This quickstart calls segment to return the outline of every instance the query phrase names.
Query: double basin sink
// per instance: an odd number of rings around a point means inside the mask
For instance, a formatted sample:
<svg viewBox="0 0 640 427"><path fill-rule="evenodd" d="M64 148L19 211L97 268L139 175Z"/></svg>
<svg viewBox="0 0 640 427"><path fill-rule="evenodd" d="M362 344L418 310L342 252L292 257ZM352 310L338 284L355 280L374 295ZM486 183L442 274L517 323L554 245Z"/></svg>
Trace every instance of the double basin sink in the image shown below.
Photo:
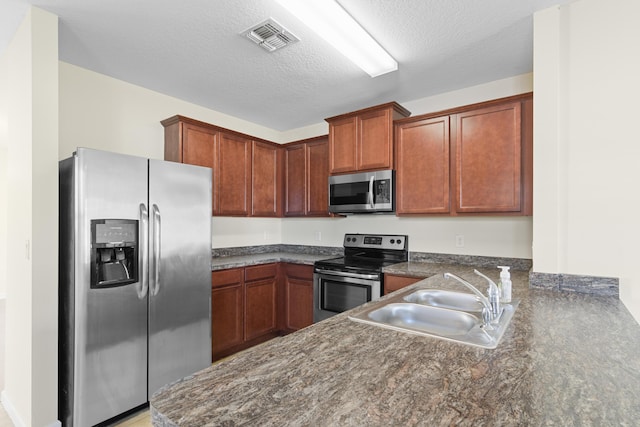
<svg viewBox="0 0 640 427"><path fill-rule="evenodd" d="M354 321L403 332L433 337L488 349L496 348L512 317L518 304L517 299L501 306L501 314L490 323L486 324L482 319L483 304L476 295L470 293L447 291L449 290L412 288L393 296L370 304L348 317Z"/></svg>

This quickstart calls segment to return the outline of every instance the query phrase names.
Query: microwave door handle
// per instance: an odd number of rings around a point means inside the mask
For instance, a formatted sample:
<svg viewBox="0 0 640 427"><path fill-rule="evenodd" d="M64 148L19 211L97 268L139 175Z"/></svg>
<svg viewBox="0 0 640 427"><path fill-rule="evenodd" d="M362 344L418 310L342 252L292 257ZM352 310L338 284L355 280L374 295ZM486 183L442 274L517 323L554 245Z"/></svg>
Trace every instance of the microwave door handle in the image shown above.
<svg viewBox="0 0 640 427"><path fill-rule="evenodd" d="M371 176L369 183L369 190L368 195L370 207L373 209L375 208L374 201L374 195L373 193L375 176Z"/></svg>

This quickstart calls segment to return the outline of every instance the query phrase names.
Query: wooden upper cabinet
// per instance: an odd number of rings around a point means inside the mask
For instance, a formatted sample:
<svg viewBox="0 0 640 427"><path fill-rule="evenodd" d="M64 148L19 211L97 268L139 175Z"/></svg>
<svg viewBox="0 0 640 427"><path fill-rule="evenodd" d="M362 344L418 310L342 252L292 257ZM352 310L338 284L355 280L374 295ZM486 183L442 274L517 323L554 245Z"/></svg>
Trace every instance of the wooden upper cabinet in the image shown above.
<svg viewBox="0 0 640 427"><path fill-rule="evenodd" d="M329 124L329 166L331 174L345 173L370 170L389 169L393 167L393 121L400 118L409 116L410 112L395 102L393 102L326 119Z"/></svg>
<svg viewBox="0 0 640 427"><path fill-rule="evenodd" d="M373 111L361 114L358 118L358 132L360 136L357 140L359 144L357 148L357 170L384 169L388 169L392 168L393 162L393 122L390 109L383 109L378 111Z"/></svg>
<svg viewBox="0 0 640 427"><path fill-rule="evenodd" d="M450 131L450 121L449 116L421 120L400 124L396 128L396 214L443 213L450 213L450 159L449 155Z"/></svg>
<svg viewBox="0 0 640 427"><path fill-rule="evenodd" d="M323 136L285 145L285 196L284 216L328 216L328 146L327 137Z"/></svg>
<svg viewBox="0 0 640 427"><path fill-rule="evenodd" d="M306 215L305 200L307 192L306 171L306 147L303 143L286 147L285 152L285 209L284 214L287 216L302 216Z"/></svg>
<svg viewBox="0 0 640 427"><path fill-rule="evenodd" d="M165 160L210 167L213 169L213 215L226 216L281 216L282 167L281 146L265 141L260 141L250 136L182 116L174 116L161 122L165 129Z"/></svg>
<svg viewBox="0 0 640 427"><path fill-rule="evenodd" d="M306 149L307 153L306 162L307 177L306 214L309 216L328 216L328 187L329 165L329 157L328 138L325 136L306 143Z"/></svg>
<svg viewBox="0 0 640 427"><path fill-rule="evenodd" d="M183 125L183 139L182 162L183 163L207 167L214 169L214 150L217 133L212 130L188 124Z"/></svg>
<svg viewBox="0 0 640 427"><path fill-rule="evenodd" d="M330 169L331 173L351 172L357 170L357 133L358 124L357 117L348 117L346 118L338 119L331 121L329 125Z"/></svg>
<svg viewBox="0 0 640 427"><path fill-rule="evenodd" d="M277 217L281 215L282 170L282 148L274 144L270 144L258 141L254 141L252 151L252 185L251 189L252 201L252 216Z"/></svg>
<svg viewBox="0 0 640 427"><path fill-rule="evenodd" d="M214 129L194 123L186 122L179 116L175 116L161 122L165 128L165 160L212 168L212 197L213 203L212 210L212 214L215 214L215 200L217 192L215 188L215 167L218 132Z"/></svg>
<svg viewBox="0 0 640 427"><path fill-rule="evenodd" d="M471 214L532 215L533 116L532 94L526 94L396 121L396 173L397 215L420 214Z"/></svg>
<svg viewBox="0 0 640 427"><path fill-rule="evenodd" d="M214 212L219 215L232 216L246 216L250 214L251 196L251 157L252 141L242 137L225 133L220 133L216 164L217 168L214 172L214 186L217 190L217 197L214 201Z"/></svg>
<svg viewBox="0 0 640 427"><path fill-rule="evenodd" d="M456 115L455 160L456 164L455 183L456 193L455 200L457 212L516 212L521 210L522 178L521 102L514 102L508 104L460 113Z"/></svg>

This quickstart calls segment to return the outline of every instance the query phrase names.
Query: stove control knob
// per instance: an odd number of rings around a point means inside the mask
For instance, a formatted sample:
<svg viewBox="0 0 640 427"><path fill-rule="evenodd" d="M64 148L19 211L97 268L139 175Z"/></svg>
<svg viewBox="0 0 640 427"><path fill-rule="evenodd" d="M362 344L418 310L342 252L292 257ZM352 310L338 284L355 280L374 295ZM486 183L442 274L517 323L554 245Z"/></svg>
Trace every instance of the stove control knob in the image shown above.
<svg viewBox="0 0 640 427"><path fill-rule="evenodd" d="M393 240L392 238L390 241L391 244L394 244L395 242L394 238Z"/></svg>
<svg viewBox="0 0 640 427"><path fill-rule="evenodd" d="M398 239L397 242L397 244L402 244L402 240L400 239Z"/></svg>

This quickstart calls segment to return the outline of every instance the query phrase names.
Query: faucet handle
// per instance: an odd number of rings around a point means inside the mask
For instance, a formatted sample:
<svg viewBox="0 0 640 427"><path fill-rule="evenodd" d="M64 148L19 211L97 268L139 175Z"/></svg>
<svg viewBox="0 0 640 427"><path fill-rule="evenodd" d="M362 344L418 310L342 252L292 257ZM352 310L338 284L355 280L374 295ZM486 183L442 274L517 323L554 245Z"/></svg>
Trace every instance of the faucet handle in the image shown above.
<svg viewBox="0 0 640 427"><path fill-rule="evenodd" d="M501 311L500 301L501 293L497 285L488 277L480 272L476 269L474 269L474 273L482 277L489 282L488 297L491 309L493 319L499 318L502 310Z"/></svg>
<svg viewBox="0 0 640 427"><path fill-rule="evenodd" d="M474 269L474 273L478 275L488 281L490 288L489 295L494 289L499 292L498 289L498 287L494 281L476 269Z"/></svg>

